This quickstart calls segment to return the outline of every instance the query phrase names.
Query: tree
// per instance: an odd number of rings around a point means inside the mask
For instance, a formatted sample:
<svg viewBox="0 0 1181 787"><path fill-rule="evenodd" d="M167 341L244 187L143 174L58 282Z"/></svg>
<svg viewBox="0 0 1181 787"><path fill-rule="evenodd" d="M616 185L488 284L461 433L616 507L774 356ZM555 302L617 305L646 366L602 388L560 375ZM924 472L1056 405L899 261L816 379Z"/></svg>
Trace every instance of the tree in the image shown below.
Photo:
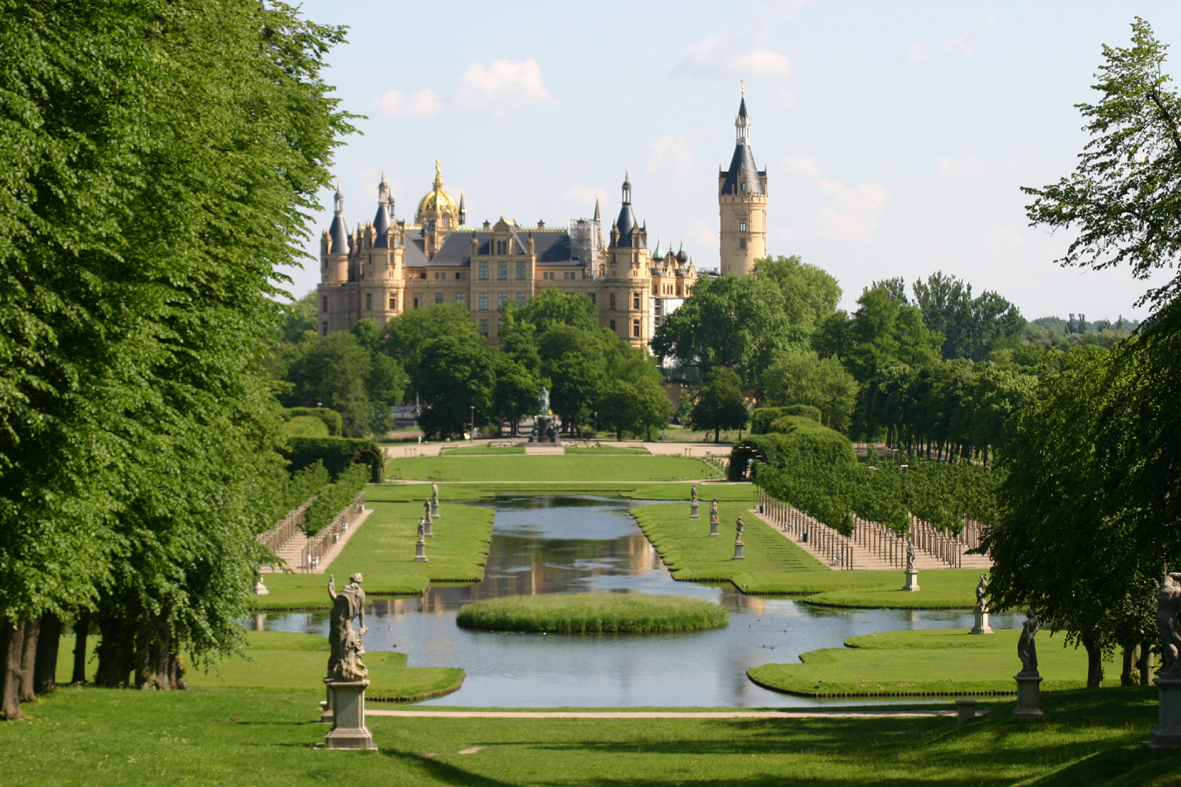
<svg viewBox="0 0 1181 787"><path fill-rule="evenodd" d="M926 282L916 281L913 286L916 303L921 311L924 323L929 330L943 336L942 355L944 360L967 358L977 361L985 360L1008 339L1011 345L1020 335L1025 323L1018 309L995 292L986 291L976 298L972 297L972 286L955 277L945 275L940 271L928 277Z"/></svg>
<svg viewBox="0 0 1181 787"><path fill-rule="evenodd" d="M494 411L497 357L495 350L456 331L428 339L418 348L416 363L417 374L416 387L425 402L429 403L417 420L426 435L439 438L463 434L473 416L478 424L487 423Z"/></svg>
<svg viewBox="0 0 1181 787"><path fill-rule="evenodd" d="M283 317L278 336L280 342L294 343L302 340L306 332L316 335L318 307L318 295L316 291L312 290L299 299L286 304L282 308Z"/></svg>
<svg viewBox="0 0 1181 787"><path fill-rule="evenodd" d="M517 361L503 356L495 371L494 412L499 421L509 421L514 437L518 434L520 419L535 413L541 384L533 372Z"/></svg>
<svg viewBox="0 0 1181 787"><path fill-rule="evenodd" d="M1173 267L1181 252L1181 99L1164 70L1167 47L1156 39L1149 24L1139 17L1132 23L1132 42L1129 48L1103 46L1104 63L1100 66L1094 89L1101 95L1097 103L1075 105L1087 122L1084 128L1091 136L1073 174L1043 188L1024 187L1022 191L1036 198L1025 208L1031 224L1072 230L1076 233L1059 264L1100 269L1128 264L1137 278L1147 278L1156 268ZM1142 300L1160 306L1181 294L1181 271L1166 285L1148 291Z"/></svg>
<svg viewBox="0 0 1181 787"><path fill-rule="evenodd" d="M753 276L770 280L777 284L784 298L784 312L795 333L794 342L803 343L825 319L834 313L842 293L836 279L818 267L802 262L800 257L794 255L789 257L768 258L755 261Z"/></svg>
<svg viewBox="0 0 1181 787"><path fill-rule="evenodd" d="M596 402L605 380L603 352L603 345L598 333L559 323L552 323L538 340L542 375L552 383L551 406L562 418L562 424L567 433L573 433L578 424L587 420L591 405Z"/></svg>
<svg viewBox="0 0 1181 787"><path fill-rule="evenodd" d="M775 351L787 349L804 341L806 336L793 328L787 317L784 296L778 284L769 278L726 276L717 279L698 281L692 294L681 307L666 317L652 341L653 352L660 358L675 357L686 365L699 365L705 375L718 366L735 370L745 382L753 385L771 361Z"/></svg>
<svg viewBox="0 0 1181 787"><path fill-rule="evenodd" d="M691 416L691 425L693 429L708 431L712 429L715 433L714 439L717 443L720 438L720 430L742 429L746 426L749 416L741 386L741 381L736 372L724 367L719 367L710 372L705 381L698 389L698 397Z"/></svg>
<svg viewBox="0 0 1181 787"><path fill-rule="evenodd" d="M466 341L483 342L472 321L470 312L463 305L449 304L436 304L425 308L406 311L389 321L383 330L382 346L389 355L400 362L410 378L412 393L418 390L419 375L417 366L419 358L418 350L429 339L443 335L454 335Z"/></svg>
<svg viewBox="0 0 1181 787"><path fill-rule="evenodd" d="M761 406L779 407L793 405L811 405L821 410L823 424L842 433L849 429L857 392L857 382L835 357L821 359L815 352L805 351L781 354L760 378L759 393Z"/></svg>
<svg viewBox="0 0 1181 787"><path fill-rule="evenodd" d="M584 295L562 293L555 288L545 289L540 295L530 299L526 306L519 309L506 308L504 313L534 326L537 333L544 333L552 324L564 325L586 331L596 331L598 327L598 314L594 301Z"/></svg>
<svg viewBox="0 0 1181 787"><path fill-rule="evenodd" d="M609 376L601 392L597 408L599 423L606 428L615 431L618 440L622 440L624 430L637 435L644 432L648 441L652 439L651 432L653 428L662 428L667 425L672 407L661 385L647 376L633 381Z"/></svg>

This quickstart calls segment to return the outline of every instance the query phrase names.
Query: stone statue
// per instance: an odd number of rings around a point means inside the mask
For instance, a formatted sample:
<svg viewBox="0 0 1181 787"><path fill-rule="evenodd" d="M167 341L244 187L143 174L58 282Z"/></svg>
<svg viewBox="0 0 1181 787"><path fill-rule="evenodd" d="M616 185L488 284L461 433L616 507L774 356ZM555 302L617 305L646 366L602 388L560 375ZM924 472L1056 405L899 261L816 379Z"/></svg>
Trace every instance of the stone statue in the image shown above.
<svg viewBox="0 0 1181 787"><path fill-rule="evenodd" d="M364 611L366 596L360 585L363 579L362 574L356 573L350 576L350 582L339 593L335 591L334 576L330 575L328 591L334 605L331 613L329 639L330 651L328 666L328 676L331 680L351 682L366 679L367 669L360 658L364 654L363 637L367 630L364 624ZM353 619L360 616L360 630L354 629Z"/></svg>
<svg viewBox="0 0 1181 787"><path fill-rule="evenodd" d="M550 395L546 387L543 385L539 397L539 414L545 415L549 413L550 409Z"/></svg>
<svg viewBox="0 0 1181 787"><path fill-rule="evenodd" d="M424 502L424 507L425 515L424 519L429 520L431 519L431 500L427 498Z"/></svg>
<svg viewBox="0 0 1181 787"><path fill-rule="evenodd" d="M988 605L986 599L987 589L989 582L987 573L980 573L980 581L975 591L977 599L977 607L980 611L985 612L989 611Z"/></svg>
<svg viewBox="0 0 1181 787"><path fill-rule="evenodd" d="M1158 598L1157 624L1162 644L1162 668L1159 674L1161 678L1174 678L1181 677L1181 623L1178 616L1181 611L1181 573L1173 572L1163 578Z"/></svg>
<svg viewBox="0 0 1181 787"><path fill-rule="evenodd" d="M1035 640L1035 636L1039 629L1039 622L1032 609L1028 609L1026 613L1026 619L1023 623L1022 630L1017 646L1018 655L1022 663L1022 669L1017 677L1039 677Z"/></svg>
<svg viewBox="0 0 1181 787"><path fill-rule="evenodd" d="M914 572L914 563L916 555L915 549L913 543L908 541L906 552L906 572Z"/></svg>
<svg viewBox="0 0 1181 787"><path fill-rule="evenodd" d="M744 524L742 518L738 517L736 524L737 535L740 539L744 530Z"/></svg>
<svg viewBox="0 0 1181 787"><path fill-rule="evenodd" d="M425 519L420 518L417 528L418 543L424 543L425 539Z"/></svg>
<svg viewBox="0 0 1181 787"><path fill-rule="evenodd" d="M695 483L691 488L692 501L694 504L698 504L698 495Z"/></svg>
<svg viewBox="0 0 1181 787"><path fill-rule="evenodd" d="M438 488L437 483L432 482L431 486L432 488L432 494L433 500L437 505L439 495L438 492Z"/></svg>
<svg viewBox="0 0 1181 787"><path fill-rule="evenodd" d="M718 499L714 498L711 503L710 508L710 522L718 522L718 513L717 500Z"/></svg>

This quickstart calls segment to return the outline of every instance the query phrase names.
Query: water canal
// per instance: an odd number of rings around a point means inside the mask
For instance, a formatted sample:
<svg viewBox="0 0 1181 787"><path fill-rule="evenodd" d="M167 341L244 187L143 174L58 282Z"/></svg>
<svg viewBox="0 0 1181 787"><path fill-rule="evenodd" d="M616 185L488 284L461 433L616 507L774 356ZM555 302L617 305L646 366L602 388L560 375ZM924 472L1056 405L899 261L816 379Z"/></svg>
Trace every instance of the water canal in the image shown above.
<svg viewBox="0 0 1181 787"><path fill-rule="evenodd" d="M971 613L935 611L845 610L813 607L790 600L745 596L732 587L675 582L627 510L643 503L605 498L559 496L503 498L489 504L496 510L485 576L481 583L463 587L432 587L419 599L376 599L367 614L366 650L405 652L410 666L451 666L464 668L468 674L459 692L421 704L475 707L589 707L698 706L775 707L849 704L850 700L815 700L772 692L749 682L745 670L769 662L793 662L805 651L839 646L849 637L878 631L972 627ZM496 596L569 592L649 593L694 596L724 604L731 613L727 629L659 635L592 636L513 634L464 631L455 624L456 610L469 601ZM265 629L328 634L328 612L268 614L262 624ZM1016 614L993 616L994 627L1020 627Z"/></svg>

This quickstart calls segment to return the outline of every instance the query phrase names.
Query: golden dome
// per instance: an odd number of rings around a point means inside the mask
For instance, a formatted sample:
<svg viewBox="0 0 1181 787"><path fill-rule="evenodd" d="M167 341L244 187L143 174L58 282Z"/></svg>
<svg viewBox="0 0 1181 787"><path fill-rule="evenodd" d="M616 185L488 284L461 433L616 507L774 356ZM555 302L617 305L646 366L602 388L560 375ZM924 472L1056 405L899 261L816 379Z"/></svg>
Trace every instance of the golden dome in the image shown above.
<svg viewBox="0 0 1181 787"><path fill-rule="evenodd" d="M433 189L420 200L417 211L417 215L420 220L428 216L438 217L443 215L454 216L458 215L458 204L454 197L442 188L441 165L436 160L436 176Z"/></svg>

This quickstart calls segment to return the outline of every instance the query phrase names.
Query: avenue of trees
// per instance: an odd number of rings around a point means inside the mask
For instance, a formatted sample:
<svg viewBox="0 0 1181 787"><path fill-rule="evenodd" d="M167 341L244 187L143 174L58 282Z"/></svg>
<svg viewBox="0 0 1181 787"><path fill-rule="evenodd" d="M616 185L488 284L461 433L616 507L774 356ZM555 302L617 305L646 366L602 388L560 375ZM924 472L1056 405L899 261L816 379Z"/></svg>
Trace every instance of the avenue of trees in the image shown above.
<svg viewBox="0 0 1181 787"><path fill-rule="evenodd" d="M79 633L101 632L96 681L103 686L181 687L180 649L196 661L235 648L260 553L253 537L270 526L283 468L279 406L256 359L267 354L270 328L278 322L276 270L297 261L306 217L327 182L330 153L351 127L320 77L326 50L343 39L340 30L309 24L283 5L246 0L70 5L35 1L5 4L0 21L0 116L0 359L0 709L7 719L20 716L19 700L51 687L62 621L77 619Z"/></svg>

